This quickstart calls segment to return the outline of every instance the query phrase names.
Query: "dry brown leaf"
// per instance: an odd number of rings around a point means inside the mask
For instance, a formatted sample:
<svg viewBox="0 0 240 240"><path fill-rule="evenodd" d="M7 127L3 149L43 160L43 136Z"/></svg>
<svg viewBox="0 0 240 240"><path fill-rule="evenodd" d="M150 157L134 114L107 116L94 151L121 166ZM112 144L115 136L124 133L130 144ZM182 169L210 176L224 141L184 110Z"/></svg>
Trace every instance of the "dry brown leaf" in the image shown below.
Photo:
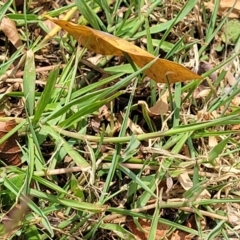
<svg viewBox="0 0 240 240"><path fill-rule="evenodd" d="M56 27L56 24L50 20L48 19L44 21L44 23L48 28L50 31Z"/></svg>
<svg viewBox="0 0 240 240"><path fill-rule="evenodd" d="M150 117L153 117L160 116L168 112L169 106L168 102L167 101L167 97L165 98L160 98L155 104L155 105L150 108L149 108L147 103L144 101L138 101L138 105L139 105L146 109L147 113Z"/></svg>
<svg viewBox="0 0 240 240"><path fill-rule="evenodd" d="M193 183L188 174L189 173L183 173L178 176L178 180L183 188L187 191L188 190L193 186Z"/></svg>
<svg viewBox="0 0 240 240"><path fill-rule="evenodd" d="M101 118L100 120L99 116L94 116L92 119L91 117L90 124L92 128L95 132L100 132L101 124Z"/></svg>
<svg viewBox="0 0 240 240"><path fill-rule="evenodd" d="M209 94L211 90L210 87L205 86L201 85L200 85L194 90L193 95L193 97L197 99L206 98Z"/></svg>
<svg viewBox="0 0 240 240"><path fill-rule="evenodd" d="M174 239L180 240L184 240L189 239L191 238L186 238L188 234L189 233L184 232L180 230L175 231L171 236L166 237L166 235L168 232L169 227L167 225L159 223L157 227L156 236L155 235L155 240L163 239L176 240ZM143 219L138 219L139 223L145 232L144 232L137 228L137 227L133 221L129 221L128 223L128 227L135 236L137 240L146 240L148 239L148 235L151 227L151 221Z"/></svg>
<svg viewBox="0 0 240 240"><path fill-rule="evenodd" d="M189 235L185 232L178 230L172 234L171 239L172 240L191 240L192 238L192 236L187 236Z"/></svg>
<svg viewBox="0 0 240 240"><path fill-rule="evenodd" d="M184 144L182 148L182 154L190 159L191 159L191 157L190 150L188 145Z"/></svg>
<svg viewBox="0 0 240 240"><path fill-rule="evenodd" d="M237 81L233 74L230 70L231 69L229 69L226 74L225 76L225 80L227 81L230 86L233 86L236 82Z"/></svg>
<svg viewBox="0 0 240 240"><path fill-rule="evenodd" d="M200 119L206 121L215 119L219 117L219 115L217 111L214 111L210 113L211 112L207 112L203 110L199 110L201 111L198 111L197 115L197 119L200 120Z"/></svg>
<svg viewBox="0 0 240 240"><path fill-rule="evenodd" d="M150 112L154 115L159 116L168 112L169 108L168 99L169 94L167 90L156 103L150 108L149 107Z"/></svg>
<svg viewBox="0 0 240 240"><path fill-rule="evenodd" d="M168 112L169 106L168 101L167 103L167 99L161 99L163 98L159 99L151 108L149 108L150 113L149 111L150 115L155 116L159 116Z"/></svg>
<svg viewBox="0 0 240 240"><path fill-rule="evenodd" d="M149 68L144 71L146 75L157 82L167 83L166 82L167 79L170 83L181 82L194 79L202 79L201 77L188 69L179 64L163 59L158 59L153 55L129 42L125 40L112 35L101 31L95 30L86 26L81 25L77 25L67 21L53 19L48 16L44 16L46 17L61 27L74 37L81 45L86 47L91 51L104 55L111 55L124 56L124 53L127 53L136 64L141 68L149 63L154 60L156 60Z"/></svg>
<svg viewBox="0 0 240 240"><path fill-rule="evenodd" d="M128 227L138 240L147 240L151 225L151 221L143 219L138 219L139 223L141 226L146 232L139 230L133 221L128 222ZM160 239L165 236L166 232L167 234L168 226L163 224L158 224L157 232L156 234L156 238L154 239Z"/></svg>
<svg viewBox="0 0 240 240"><path fill-rule="evenodd" d="M240 124L236 124L238 125L232 125L231 130L240 130Z"/></svg>
<svg viewBox="0 0 240 240"><path fill-rule="evenodd" d="M0 23L0 29L4 32L8 39L13 45L16 49L17 49L23 45L23 44L21 40L16 27L15 22L10 19L6 17L3 17L1 22Z"/></svg>
<svg viewBox="0 0 240 240"><path fill-rule="evenodd" d="M21 164L21 151L17 143L18 139L18 133L15 133L3 143L0 146L0 159L4 161L7 165L13 165L17 166ZM3 137L16 126L16 121L14 120L9 120L11 121L4 122L0 122L0 139Z"/></svg>
<svg viewBox="0 0 240 240"><path fill-rule="evenodd" d="M219 9L218 10L218 14L222 16L225 16L230 9L234 6L233 10L232 11L229 16L229 18L239 18L240 16L240 0L221 0L220 3ZM215 1L213 0L213 1L205 3L206 8L210 9L212 11L214 9L215 5ZM234 3L236 2L236 4ZM235 7L234 5L235 4Z"/></svg>
<svg viewBox="0 0 240 240"><path fill-rule="evenodd" d="M5 232L3 239L11 239L11 238L21 227L21 221L23 221L28 210L28 205L27 205L30 200L28 197L23 197L25 198L21 200L19 204L18 204L13 208L10 211L4 218L3 220L3 224ZM2 239L1 237L0 239Z"/></svg>
<svg viewBox="0 0 240 240"><path fill-rule="evenodd" d="M96 56L88 58L87 61L88 61L94 65L96 66L102 61L103 57L102 55L96 55Z"/></svg>
<svg viewBox="0 0 240 240"><path fill-rule="evenodd" d="M233 105L234 106L238 107L240 104L240 95L239 97L238 95L234 97L231 102Z"/></svg>
<svg viewBox="0 0 240 240"><path fill-rule="evenodd" d="M208 144L210 148L212 148L216 146L217 144L218 146L218 141L216 137L217 136L209 136L208 140Z"/></svg>
<svg viewBox="0 0 240 240"><path fill-rule="evenodd" d="M171 178L170 176L166 178L166 184L167 188L166 193L167 194L172 190L174 182L173 181L172 176Z"/></svg>

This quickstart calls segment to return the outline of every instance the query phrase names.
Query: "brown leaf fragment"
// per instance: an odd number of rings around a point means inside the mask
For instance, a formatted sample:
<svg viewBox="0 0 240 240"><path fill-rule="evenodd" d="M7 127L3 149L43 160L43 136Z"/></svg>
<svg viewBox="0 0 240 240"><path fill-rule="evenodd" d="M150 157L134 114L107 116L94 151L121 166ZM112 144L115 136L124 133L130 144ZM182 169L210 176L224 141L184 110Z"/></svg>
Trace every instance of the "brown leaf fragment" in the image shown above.
<svg viewBox="0 0 240 240"><path fill-rule="evenodd" d="M7 165L11 165L18 166L21 164L21 151L17 143L19 139L18 138L18 133L15 133L8 138L5 142L0 145L0 159L4 161ZM0 122L0 139L2 138L17 125L15 120L10 120L6 122Z"/></svg>
<svg viewBox="0 0 240 240"><path fill-rule="evenodd" d="M238 125L233 125L231 128L231 130L240 130L240 124L236 124Z"/></svg>
<svg viewBox="0 0 240 240"><path fill-rule="evenodd" d="M169 105L168 107L168 104L161 99L159 100L150 108L149 109L150 117L151 115L154 116L158 116L162 114L167 113Z"/></svg>
<svg viewBox="0 0 240 240"><path fill-rule="evenodd" d="M167 235L169 228L167 225L159 223L157 227L156 235L154 239L157 240L161 239L180 240L188 240L193 239L186 232L179 230L177 230L170 236ZM151 221L143 219L139 219L138 221L142 228L141 230L137 228L137 227L133 221L129 221L127 226L135 236L137 240L147 240L150 231L151 225Z"/></svg>
<svg viewBox="0 0 240 240"><path fill-rule="evenodd" d="M233 106L238 107L240 104L240 96L239 95L235 96L232 100L232 102L231 102Z"/></svg>
<svg viewBox="0 0 240 240"><path fill-rule="evenodd" d="M205 111L201 110L197 112L197 119L199 120L201 119L202 121L206 121L215 119L219 117L219 113L218 115L217 111L214 111L210 113L211 112L207 112Z"/></svg>
<svg viewBox="0 0 240 240"><path fill-rule="evenodd" d="M146 110L149 116L152 117L160 116L168 112L169 106L167 99L168 95L169 94L164 94L153 106L149 108L146 102L144 101L139 101L138 104L142 106L144 108L146 108Z"/></svg>
<svg viewBox="0 0 240 240"><path fill-rule="evenodd" d="M167 100L168 96L168 92L166 92L153 106L149 108L150 112L155 115L159 116L168 112L169 108L168 99Z"/></svg>
<svg viewBox="0 0 240 240"><path fill-rule="evenodd" d="M137 227L133 221L131 221L128 223L128 227L138 240L147 240L148 236L151 226L151 221L143 219L139 219L138 221L142 228L141 230L137 228ZM158 224L158 226L155 239L161 239L162 236L163 238L166 233L168 228L166 225L162 224Z"/></svg>
<svg viewBox="0 0 240 240"><path fill-rule="evenodd" d="M101 119L97 116L95 116L90 120L92 129L96 132L99 132L100 131L101 123Z"/></svg>
<svg viewBox="0 0 240 240"><path fill-rule="evenodd" d="M187 233L180 230L178 230L172 234L171 239L172 240L189 240L193 238L187 238L188 233L187 235Z"/></svg>
<svg viewBox="0 0 240 240"><path fill-rule="evenodd" d="M218 14L221 16L226 16L227 12L233 7L232 12L227 16L230 18L239 18L240 16L240 1L238 0L221 0L220 3L219 9L218 10ZM211 10L212 12L215 6L215 0L211 0L213 1L207 2L205 4L206 8Z"/></svg>
<svg viewBox="0 0 240 240"><path fill-rule="evenodd" d="M237 79L233 76L235 75L229 70L231 69L229 69L226 74L225 77L225 79L231 87L232 86L236 83Z"/></svg>
<svg viewBox="0 0 240 240"><path fill-rule="evenodd" d="M28 211L28 205L27 205L30 200L31 199L27 197L23 197L18 205L17 203L16 206L10 210L10 211L3 219L3 224L5 232L4 238L2 239L9 239L14 235L16 231L18 231L21 227L20 223L22 222L25 217Z"/></svg>
<svg viewBox="0 0 240 240"><path fill-rule="evenodd" d="M4 33L8 39L13 45L16 49L17 49L23 45L22 40L21 40L16 27L15 22L10 19L6 17L3 17L1 22L0 23L0 28Z"/></svg>
<svg viewBox="0 0 240 240"><path fill-rule="evenodd" d="M194 91L193 93L193 97L196 99L204 99L210 94L211 88L205 85L200 84Z"/></svg>
<svg viewBox="0 0 240 240"><path fill-rule="evenodd" d="M209 136L208 140L208 144L210 148L212 148L216 146L217 146L218 142L218 140L216 136Z"/></svg>
<svg viewBox="0 0 240 240"><path fill-rule="evenodd" d="M44 23L48 28L50 31L54 29L57 25L53 22L52 21L47 19L47 20L44 21Z"/></svg>

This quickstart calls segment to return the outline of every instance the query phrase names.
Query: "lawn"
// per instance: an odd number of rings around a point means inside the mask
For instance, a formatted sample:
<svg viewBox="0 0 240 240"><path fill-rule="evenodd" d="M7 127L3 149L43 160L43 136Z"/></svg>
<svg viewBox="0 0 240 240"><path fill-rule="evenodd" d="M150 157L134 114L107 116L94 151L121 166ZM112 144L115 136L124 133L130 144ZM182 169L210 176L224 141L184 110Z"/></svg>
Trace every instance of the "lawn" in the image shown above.
<svg viewBox="0 0 240 240"><path fill-rule="evenodd" d="M0 3L0 191L1 217L0 230L0 239L123 239L127 240L180 239L239 239L240 207L239 177L240 173L240 145L239 141L240 119L239 57L240 45L240 23L236 15L238 3L223 8L223 1L215 1L214 5L202 0L181 1L143 0L105 0L47 1L5 0Z"/></svg>

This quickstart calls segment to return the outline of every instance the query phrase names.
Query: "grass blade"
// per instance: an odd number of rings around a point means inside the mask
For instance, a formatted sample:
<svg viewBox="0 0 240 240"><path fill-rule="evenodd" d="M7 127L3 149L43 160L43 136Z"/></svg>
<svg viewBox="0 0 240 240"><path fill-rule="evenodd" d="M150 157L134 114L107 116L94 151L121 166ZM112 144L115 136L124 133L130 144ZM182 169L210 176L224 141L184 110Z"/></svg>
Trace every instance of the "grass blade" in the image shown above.
<svg viewBox="0 0 240 240"><path fill-rule="evenodd" d="M48 75L47 83L41 96L36 108L35 115L33 119L33 125L37 123L41 117L44 110L48 103L50 103L51 97L51 95L54 89L57 78L59 74L59 68L57 68L50 72L49 77Z"/></svg>
<svg viewBox="0 0 240 240"><path fill-rule="evenodd" d="M24 70L23 81L24 96L25 96L27 109L28 111L28 113L31 117L34 113L35 99L35 88L36 72L35 65L34 54L32 50L28 50L26 54L27 54L25 66Z"/></svg>
<svg viewBox="0 0 240 240"><path fill-rule="evenodd" d="M13 2L13 0L7 0L7 3L6 1L0 9L0 22L4 16L9 9L11 5Z"/></svg>

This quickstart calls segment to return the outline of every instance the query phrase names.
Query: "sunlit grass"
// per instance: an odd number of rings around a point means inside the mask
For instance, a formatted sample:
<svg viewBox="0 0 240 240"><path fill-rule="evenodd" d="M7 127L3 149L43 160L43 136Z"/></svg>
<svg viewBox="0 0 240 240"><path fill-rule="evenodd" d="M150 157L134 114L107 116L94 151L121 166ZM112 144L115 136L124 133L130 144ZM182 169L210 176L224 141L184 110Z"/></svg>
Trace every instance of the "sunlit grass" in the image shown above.
<svg viewBox="0 0 240 240"><path fill-rule="evenodd" d="M1 233L8 229L11 237L23 236L27 239L35 239L80 237L86 239L96 239L103 233L108 233L109 239L133 239L136 232L128 226L127 217L144 232L139 223L143 219L150 220L150 230L147 239L155 239L159 224L165 224L169 228L164 235L169 236L177 230L205 239L213 239L218 236L228 240L228 231L238 236L229 220L233 213L224 210L233 203L239 203L238 190L239 161L238 152L240 147L238 142L239 107L234 105L232 100L239 95L239 80L224 92L224 67L239 55L238 51L202 75L207 79L212 72L219 72L219 78L209 86L209 94L202 99L196 99L196 93L200 88L202 81L193 81L184 84L162 85L144 79L143 71L151 65L136 70L133 63L120 58L101 56L94 69L85 61L96 56L83 48L76 47L77 41L65 32L57 35L60 28L48 29L40 10L27 7L23 15L16 11L11 1L7 1L0 9L0 19L5 15L14 20L26 45L16 51L0 64L0 78L3 82L16 76L10 72L13 62L19 61L18 71L23 69L22 90L2 92L0 98L3 110L6 98L13 97L23 102L23 113L16 118L19 124L0 139L0 145L18 131L21 138L22 156L23 165L19 167L2 165L0 179L1 193L2 219L9 217L8 210L17 208L17 203L26 202L27 206L24 213L16 210L13 216L19 219L17 223L11 222L15 228L10 231L7 224L3 222L1 226ZM220 30L227 18L219 19L217 15L217 6L210 15L203 11L203 19L208 20L204 29L205 37L200 41L192 35L193 41L188 43L185 36L193 34L189 31L178 34L177 27L179 22L191 20L192 10L198 1L188 1L185 6L181 5L181 10L173 13L173 18L160 23L156 17L159 10L164 18L165 10L162 1L150 1L150 6L145 6L145 1L97 1L79 1L47 12L49 16L71 20L81 24L88 24L93 28L110 33L136 43L156 56L164 57L186 65L193 60L190 54L194 44L199 44L198 60L210 58L209 51L216 35ZM169 91L169 112L155 118L148 116L147 112L139 108L136 96L141 92L150 108L154 105L162 93ZM49 51L54 45L60 51L48 53L57 56L56 66L45 75L46 84L40 85L35 81L38 77L38 60L42 50ZM31 24L37 24L40 29L53 37L47 35L34 38L30 30ZM202 220L212 224L213 228L203 228ZM186 224L193 215L195 227ZM166 216L167 210L175 212L173 218ZM0 121L5 121L14 116L0 117ZM124 106L119 109L121 99L125 99ZM212 137L216 142L213 147L209 141ZM123 217L123 222L117 221L119 217Z"/></svg>

